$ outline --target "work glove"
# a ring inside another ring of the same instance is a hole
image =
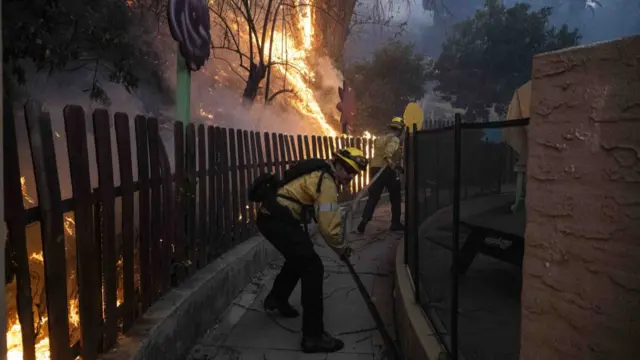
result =
[[[350,258],[354,251],[351,247],[347,245],[347,246],[337,249],[335,249],[339,256],[342,260],[346,260]]]

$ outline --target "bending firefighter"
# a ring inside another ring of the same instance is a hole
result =
[[[394,117],[388,127],[390,131],[382,137],[375,140],[374,156],[371,161],[370,176],[374,176],[381,168],[385,168],[382,173],[370,187],[368,191],[368,199],[363,212],[362,219],[357,228],[358,233],[364,233],[367,223],[371,220],[376,207],[384,188],[389,192],[392,214],[392,219],[390,229],[392,231],[400,231],[404,230],[404,225],[400,222],[401,210],[401,189],[400,174],[403,170],[400,166],[402,159],[402,150],[400,144],[400,138],[405,126],[403,119],[399,117]]]
[[[250,200],[262,203],[257,216],[257,227],[264,236],[285,258],[285,263],[275,280],[271,291],[264,301],[266,311],[278,311],[283,317],[299,317],[298,311],[290,305],[289,298],[297,284],[301,279],[301,300],[303,311],[302,328],[303,336],[301,344],[303,351],[309,353],[338,351],[345,346],[342,341],[329,335],[325,332],[323,320],[323,282],[324,268],[321,259],[315,250],[306,228],[312,217],[317,223],[319,232],[329,246],[342,258],[350,257],[352,251],[343,238],[343,225],[338,200],[339,185],[347,185],[355,175],[367,168],[367,160],[358,148],[348,148],[336,151],[332,160],[310,159],[301,161],[287,171],[282,182],[273,174],[261,175],[254,183],[249,193]]]

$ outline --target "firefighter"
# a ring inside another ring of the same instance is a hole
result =
[[[371,220],[376,207],[384,188],[386,188],[389,194],[391,205],[392,215],[390,231],[404,231],[404,225],[400,222],[401,210],[401,187],[400,174],[404,171],[401,167],[402,156],[401,141],[400,137],[405,127],[403,119],[399,117],[394,117],[388,126],[389,132],[380,138],[375,140],[374,156],[371,161],[370,176],[374,176],[381,168],[384,168],[383,172],[371,186],[368,191],[368,199],[364,209],[361,221],[357,228],[358,233],[364,233],[367,223]]]
[[[339,187],[346,185],[360,172],[366,169],[368,162],[361,150],[354,148],[345,148],[334,153],[333,160],[310,159],[301,161],[287,171],[283,180],[274,187],[273,195],[262,199],[257,218],[257,227],[263,235],[285,258],[285,263],[275,280],[271,291],[264,301],[265,310],[278,312],[284,317],[296,317],[300,314],[289,302],[289,297],[301,279],[302,329],[303,336],[301,343],[302,350],[307,353],[325,353],[339,351],[344,347],[344,343],[325,332],[323,320],[323,283],[324,267],[321,259],[314,249],[312,241],[305,226],[312,217],[317,223],[319,232],[327,244],[343,259],[349,257],[352,251],[343,238],[343,225],[338,200]]]

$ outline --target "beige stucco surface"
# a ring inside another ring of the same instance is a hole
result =
[[[543,359],[547,360],[640,359],[640,36],[610,42],[539,55],[534,60],[532,79],[531,120],[528,131],[527,213],[526,248],[523,273],[521,360]]]

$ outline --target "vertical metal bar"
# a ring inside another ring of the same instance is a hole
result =
[[[407,196],[411,196],[412,212],[411,230],[410,232],[414,242],[414,271],[412,275],[414,281],[415,297],[416,303],[420,304],[420,259],[418,228],[419,203],[417,200],[416,188],[418,183],[418,151],[417,124],[413,124],[413,132],[412,130],[413,137],[411,149],[413,161],[412,178],[412,185],[409,190],[411,193]]]
[[[462,131],[461,116],[456,113],[454,128],[454,154],[453,209],[453,230],[452,275],[451,318],[451,344],[452,360],[458,360],[458,306],[459,302],[458,295],[458,263],[459,241],[460,205],[461,159]]]
[[[410,136],[409,131],[405,131],[403,142],[405,145],[404,159],[405,179],[405,187],[404,191],[405,197],[405,225],[408,229],[411,221],[413,220],[413,214],[410,214],[410,199],[409,192],[410,184],[410,179],[412,179],[412,168],[416,162],[412,158],[412,149],[410,141],[416,135]],[[409,261],[409,231],[404,231],[404,265],[408,265]]]

